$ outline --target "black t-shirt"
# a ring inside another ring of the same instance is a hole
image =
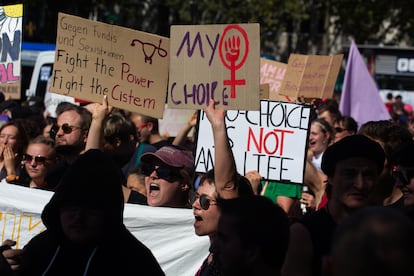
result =
[[[136,204],[144,205],[148,205],[147,200],[147,198],[145,196],[138,192],[133,190],[132,189],[129,197],[127,203]]]
[[[150,145],[154,146],[157,150],[164,146],[167,146],[172,144],[167,140],[161,140],[161,141],[151,144]]]
[[[331,248],[333,236],[336,228],[337,224],[329,213],[327,206],[313,213],[304,216],[300,222],[307,228],[310,234],[312,242],[314,255],[312,263],[312,275],[321,275],[322,271],[322,261],[325,256],[331,256]]]

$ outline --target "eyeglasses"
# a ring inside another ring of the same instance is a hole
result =
[[[340,127],[336,127],[334,128],[335,132],[340,133],[346,130],[346,129]]]
[[[51,130],[51,137],[54,133],[54,136],[59,130],[61,128],[64,134],[69,134],[75,129],[82,129],[81,127],[77,126],[72,126],[66,123],[65,122],[62,126],[54,125]]]
[[[203,194],[200,195],[196,193],[191,191],[190,193],[189,191],[189,202],[192,206],[196,200],[199,199],[200,207],[204,210],[208,210],[211,204],[212,205],[217,205],[217,204],[216,200],[213,199],[209,199],[207,195]]]
[[[23,154],[23,161],[27,164],[31,164],[34,159],[36,165],[45,165],[45,164],[49,159],[47,157],[38,155],[39,156],[34,156],[27,154]]]
[[[176,168],[171,168],[164,166],[159,166],[157,167],[153,165],[149,164],[142,164],[141,167],[141,171],[145,176],[149,176],[155,171],[158,178],[163,179],[169,182],[174,182],[182,178],[178,169]]]
[[[408,185],[410,182],[413,177],[414,179],[414,169],[409,169],[398,167],[394,167],[392,173],[393,178],[397,181],[399,181],[404,185]]]

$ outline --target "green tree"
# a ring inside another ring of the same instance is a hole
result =
[[[358,44],[378,44],[386,42],[388,44],[396,44],[400,42],[404,39],[408,39],[413,31],[414,13],[409,1],[401,0],[392,1],[386,0],[372,0],[368,1],[358,0],[350,0],[346,1],[336,0],[330,0],[331,4],[331,13],[336,18],[332,23],[335,27],[335,33],[353,37]],[[395,30],[397,32],[393,39],[387,42],[386,36]]]
[[[262,51],[264,54],[279,55],[285,55],[287,54],[278,52],[278,40],[282,33],[292,34],[292,33],[300,30],[301,23],[310,17],[305,11],[309,1],[299,0],[293,0],[289,1],[279,0],[246,0],[202,1],[191,0],[184,2],[177,0],[167,0],[166,4],[170,9],[172,17],[172,24],[220,24],[243,23],[259,23],[260,27]],[[292,50],[296,50],[296,46],[292,39],[292,35],[288,35],[289,47]]]
[[[64,12],[109,23],[157,34],[169,36],[169,29],[172,24],[218,24],[241,23],[260,23],[261,41],[262,53],[278,56],[285,62],[290,53],[305,53],[324,54],[329,52],[338,38],[353,37],[358,44],[368,43],[373,44],[385,43],[390,45],[399,43],[404,40],[412,44],[411,34],[414,30],[414,12],[409,1],[403,0],[296,0],[186,0],[84,0],[63,1],[49,0],[25,0],[23,1],[7,1],[3,4],[24,3],[24,27],[25,33],[24,40],[46,42],[53,43],[56,36],[57,12]],[[392,31],[396,32],[391,40],[385,40]]]

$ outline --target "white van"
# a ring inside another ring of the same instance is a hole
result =
[[[39,54],[46,51],[50,52],[46,55],[48,56],[47,61],[48,63],[50,61],[50,57],[52,57],[52,65],[53,61],[54,51],[56,47],[55,44],[44,43],[30,42],[22,42],[21,49],[21,95],[20,100],[26,100],[26,96],[28,90],[36,91],[28,87],[30,87],[33,71]],[[45,60],[43,55],[41,60]],[[30,92],[33,94],[34,92]]]
[[[44,98],[47,87],[48,82],[50,77],[52,73],[54,60],[55,51],[41,51],[38,55],[32,73],[29,87],[25,92],[26,97],[36,96]]]

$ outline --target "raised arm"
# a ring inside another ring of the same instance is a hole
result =
[[[92,116],[92,120],[89,131],[85,148],[85,152],[90,149],[98,149],[103,150],[103,140],[104,123],[106,118],[112,110],[112,107],[108,105],[107,96],[105,95],[102,101],[102,104],[95,103],[93,109]]]
[[[205,111],[212,128],[214,139],[215,154],[214,161],[215,184],[218,194],[225,199],[234,198],[238,196],[238,193],[236,185],[234,181],[236,173],[236,167],[233,153],[230,147],[225,121],[225,110],[215,108],[215,104],[213,99],[211,99],[209,104]]]
[[[191,130],[197,123],[198,111],[195,111],[187,123],[180,131],[176,136],[173,141],[172,144],[175,145],[180,145],[184,144],[185,141],[188,134]]]

